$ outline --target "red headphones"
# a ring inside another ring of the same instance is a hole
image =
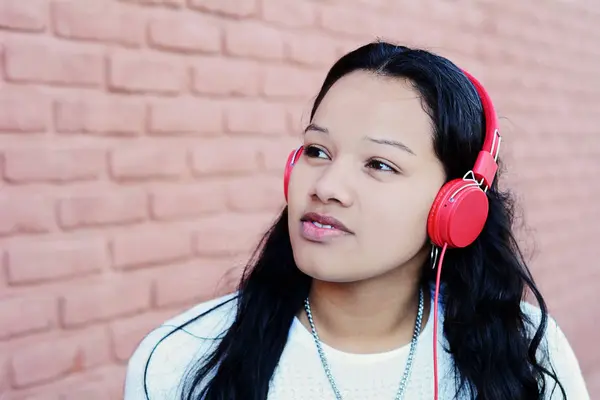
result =
[[[482,150],[480,151],[472,170],[466,173],[462,179],[454,179],[442,186],[433,203],[428,217],[427,226],[429,236],[432,242],[439,247],[462,248],[467,246],[474,242],[483,229],[488,215],[489,206],[486,194],[494,179],[498,168],[497,160],[501,138],[498,129],[497,117],[491,99],[482,85],[469,73],[463,71],[476,88],[481,99],[485,118],[485,138]],[[300,157],[304,148],[301,146],[289,154],[284,173],[284,194],[287,203],[289,180],[293,167]]]

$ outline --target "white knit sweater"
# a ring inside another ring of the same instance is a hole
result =
[[[235,310],[235,300],[188,325],[185,330],[174,333],[160,343],[152,356],[147,373],[147,387],[150,400],[178,400],[179,385],[189,363],[206,353],[215,342],[202,338],[215,338],[231,323]],[[348,354],[323,344],[334,378],[344,400],[379,400],[394,399],[409,352],[409,345],[388,352],[377,354]],[[336,400],[321,364],[312,335],[296,318],[290,328],[288,341],[273,377],[268,400]],[[233,295],[229,295],[200,304],[168,321],[150,333],[140,344],[128,364],[124,400],[146,400],[143,381],[144,370],[150,353],[157,343],[177,326],[189,320]],[[546,337],[553,365],[567,393],[569,400],[590,400],[578,363],[568,342],[554,320],[550,319]],[[434,388],[432,358],[433,318],[431,313],[418,342],[413,368],[404,399],[419,399],[432,400]],[[438,333],[440,344],[438,348],[438,364],[440,380],[439,400],[452,399],[455,393],[454,378],[450,373],[453,360],[441,349],[445,342],[442,334]],[[523,302],[523,308],[533,321],[539,321],[539,308]],[[562,399],[558,387],[552,399]],[[438,327],[441,333],[442,321],[441,312]]]

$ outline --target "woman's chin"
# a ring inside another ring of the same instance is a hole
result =
[[[305,274],[316,280],[332,283],[351,283],[371,278],[371,276],[362,271],[354,271],[350,270],[346,267],[338,265],[333,265],[329,263],[319,263],[318,265],[314,263],[297,263],[298,268]]]

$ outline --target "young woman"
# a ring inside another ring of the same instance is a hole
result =
[[[521,255],[512,233],[513,209],[510,194],[499,189],[495,177],[500,141],[493,106],[481,84],[448,60],[430,52],[379,42],[363,46],[342,57],[330,70],[315,101],[301,148],[291,154],[286,170],[285,187],[287,206],[262,240],[237,292],[199,305],[163,324],[144,338],[128,364],[125,400],[193,399],[216,400],[413,399],[554,399],[589,400],[580,369],[569,343],[553,319],[548,316],[545,304]],[[537,307],[523,301],[527,288],[536,297]]]

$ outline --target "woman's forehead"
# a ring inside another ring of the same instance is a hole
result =
[[[334,140],[363,140],[365,136],[379,140],[398,141],[404,143],[417,154],[431,151],[432,123],[430,116],[424,110],[422,100],[419,94],[407,80],[376,75],[372,73],[360,71],[347,75],[334,84],[325,96],[317,109],[313,120],[314,124],[327,130]]]

